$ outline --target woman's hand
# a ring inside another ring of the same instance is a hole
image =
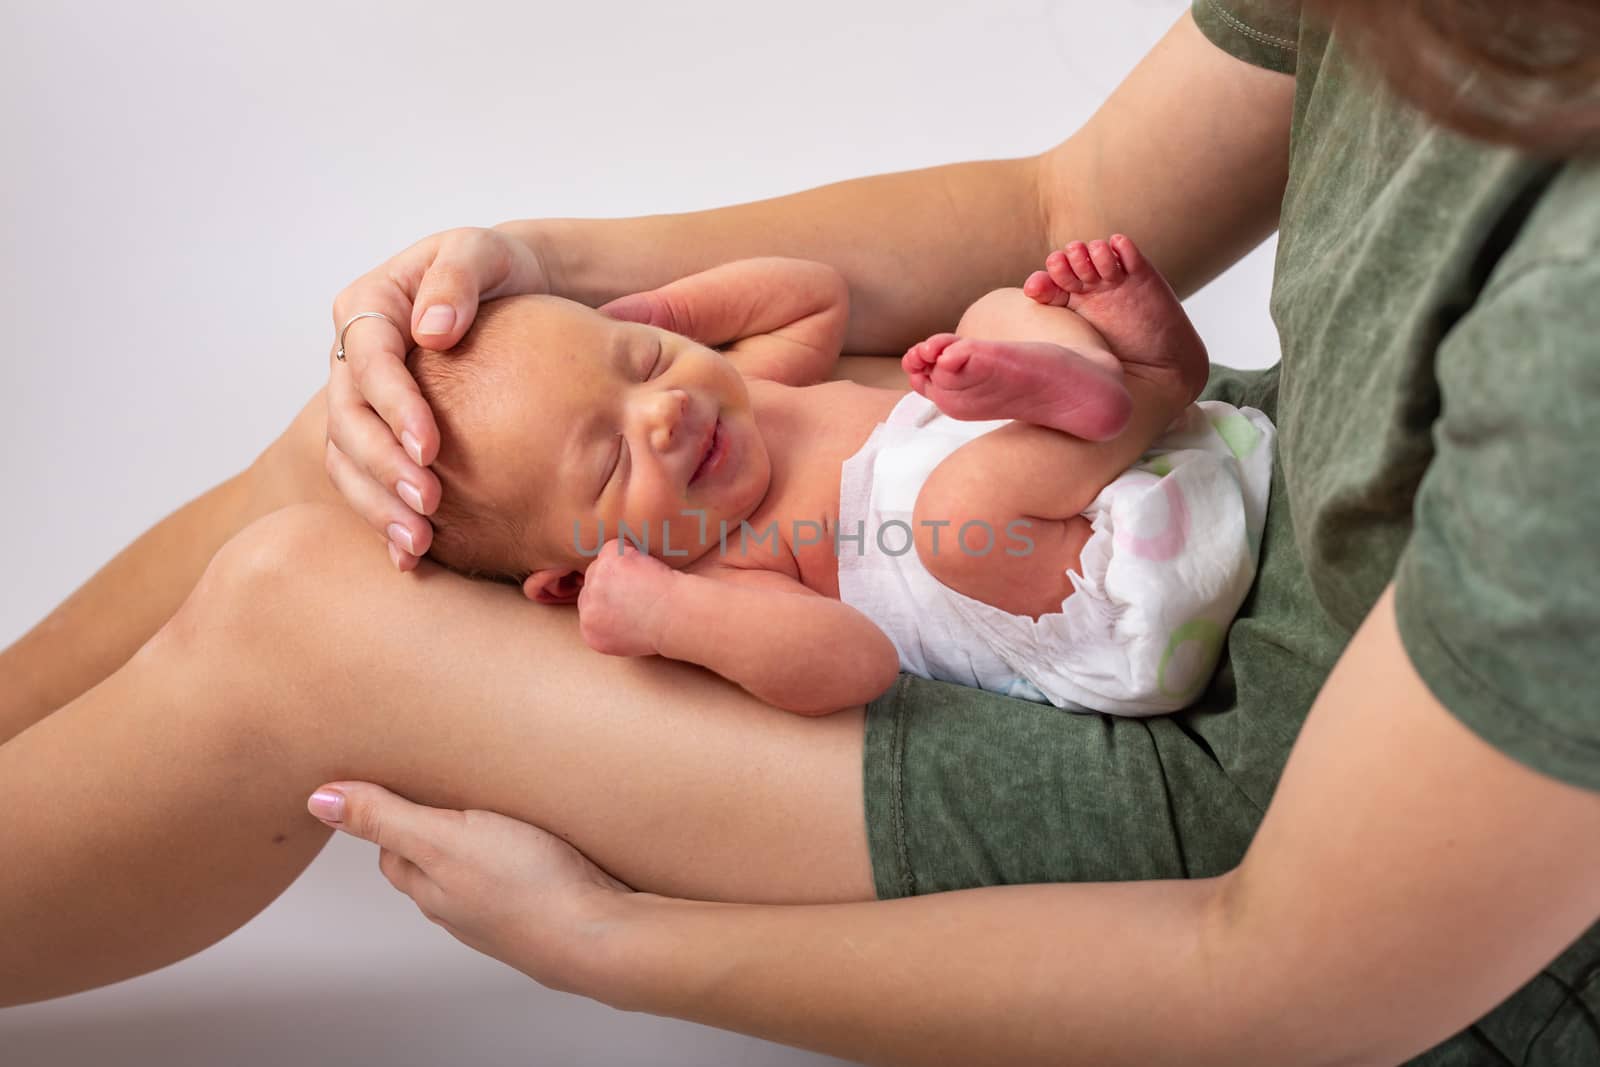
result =
[[[747,378],[761,378],[801,387],[826,380],[835,370],[848,323],[850,307],[849,285],[837,269],[825,263],[789,257],[764,256],[735,260],[673,281],[656,289],[624,295],[597,308],[613,318],[647,324],[678,333],[724,352]]]
[[[596,941],[615,905],[632,891],[557,836],[518,820],[484,810],[455,811],[420,806],[372,783],[340,782],[323,786],[311,797],[307,808],[325,824],[379,845],[379,870],[393,886],[413,899],[424,916],[466,945],[518,969],[544,986],[566,992],[592,992],[593,983],[585,978],[603,958]]]
[[[378,318],[355,321],[345,336],[345,362],[338,362],[330,348],[326,466],[332,481],[355,510],[388,539],[391,558],[402,571],[412,569],[431,542],[432,529],[425,517],[437,507],[441,486],[426,468],[438,454],[438,426],[403,361],[414,342],[440,351],[454,346],[469,328],[480,302],[500,296],[550,291],[549,279],[541,259],[530,246],[494,229],[458,228],[427,237],[345,287],[332,305],[335,332],[360,311],[380,311],[401,328],[393,328]]]

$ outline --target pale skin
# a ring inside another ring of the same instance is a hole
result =
[[[147,534],[3,657],[0,853],[29,861],[0,866],[0,1005],[52,997],[156,969],[224,937],[276,896],[320,850],[330,831],[304,814],[305,796],[320,783],[346,783],[345,828],[380,843],[384,873],[463,940],[544,982],[631,1009],[674,1015],[873,1063],[1395,1063],[1481,1016],[1580,934],[1600,909],[1600,798],[1512,762],[1462,727],[1417,678],[1398,639],[1386,591],[1341,657],[1308,718],[1258,834],[1238,869],[1204,881],[990,888],[874,903],[860,804],[861,711],[810,719],[778,713],[706,671],[669,661],[594,656],[563,613],[535,611],[513,590],[459,580],[396,549],[401,578],[345,506],[324,503],[323,454],[361,519],[426,551],[427,523],[394,489],[406,479],[428,512],[439,487],[424,468],[439,444],[400,363],[406,338],[365,320],[352,334],[351,364],[333,368],[326,425],[315,407],[251,469]],[[480,297],[543,287],[594,305],[740,257],[780,254],[832,263],[852,288],[847,351],[893,353],[949,324],[977,296],[1023,277],[1047,252],[1083,235],[1129,232],[1186,294],[1271,232],[1283,189],[1292,81],[1224,56],[1184,16],[1085,128],[1041,156],[884,176],[716,212],[640,220],[532,222],[429,238],[345,291],[335,312],[379,308],[414,330],[437,301],[455,306],[455,323],[424,338],[447,347]],[[988,244],[954,248],[943,224],[953,207]]]
[[[450,450],[433,465],[452,492],[468,490],[485,534],[463,549],[480,569],[529,574],[521,585],[531,600],[577,604],[582,635],[593,649],[615,655],[661,655],[705,666],[776,707],[805,714],[828,713],[872,699],[892,685],[899,671],[896,648],[867,616],[839,600],[837,530],[841,467],[904,393],[846,382],[815,384],[834,371],[848,311],[847,287],[834,269],[811,261],[766,257],[734,261],[600,309],[642,320],[622,323],[574,302],[546,296],[504,300],[487,315],[492,331],[458,354],[426,357],[461,360],[471,383],[433,398],[454,430]],[[1017,290],[997,290],[968,308],[956,330],[913,345],[902,360],[913,388],[959,419],[1024,419],[958,448],[933,471],[917,502],[916,550],[929,571],[964,594],[1031,616],[1060,611],[1090,529],[1080,513],[1198,393],[1208,372],[1205,352],[1170,288],[1125,235],[1073,243]],[[994,530],[1026,530],[1027,553],[962,553],[954,544],[957,529],[975,518]],[[699,306],[698,342],[649,324],[672,306]],[[1109,349],[1095,322],[1120,335],[1130,370]],[[792,652],[807,648],[830,665],[822,675]]]

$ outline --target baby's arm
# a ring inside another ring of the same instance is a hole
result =
[[[716,564],[697,572],[678,571],[628,544],[608,541],[586,575],[578,606],[584,639],[598,651],[620,655],[656,654],[705,666],[779,708],[805,715],[827,714],[871,700],[890,688],[898,674],[898,655],[890,639],[862,613],[840,601],[824,597],[785,574]]]
[[[781,257],[761,257],[734,261],[685,277],[657,289],[622,297],[598,309],[614,318],[643,322],[679,333],[725,352],[744,375],[801,387],[827,380],[835,368],[849,317],[848,286],[837,270],[821,262]]]

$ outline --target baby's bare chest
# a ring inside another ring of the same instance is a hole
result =
[[[716,555],[721,563],[743,569],[770,570],[785,574],[823,595],[838,598],[837,549],[839,497],[839,471],[843,458],[836,463],[808,462],[802,470],[791,471],[782,486],[777,486],[758,510],[735,527],[730,525]]]
[[[766,439],[772,464],[772,482],[766,500],[729,540],[725,563],[782,571],[821,595],[838,598],[840,477],[844,464],[862,448],[874,429],[904,392],[833,383],[809,393]]]

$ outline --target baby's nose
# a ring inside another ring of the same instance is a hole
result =
[[[675,444],[689,401],[687,393],[680,389],[663,390],[651,402],[651,423],[650,430],[652,447],[658,452],[665,452]]]

